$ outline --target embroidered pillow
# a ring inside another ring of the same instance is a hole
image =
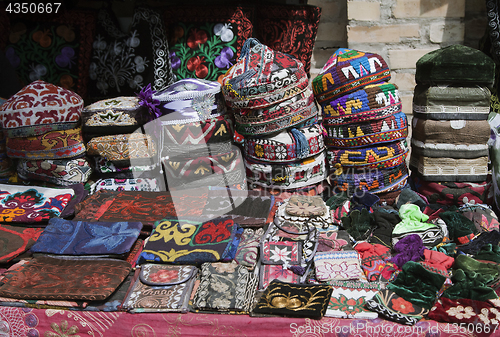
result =
[[[96,16],[94,12],[81,10],[61,10],[55,15],[36,15],[30,14],[12,15],[3,10],[0,14],[0,50],[5,51],[5,55],[23,83],[25,85],[36,80],[42,80],[73,91],[86,99],[88,90],[88,71],[90,62],[92,45],[96,24]]]
[[[216,81],[236,62],[241,52],[242,47],[245,41],[252,36],[252,10],[247,8],[230,6],[169,6],[163,13],[163,18],[168,30],[169,51],[173,72],[177,80],[188,78],[195,78]]]
[[[304,6],[284,5],[258,5],[256,8],[255,19],[253,20],[254,28],[254,36],[264,44],[275,50],[292,55],[303,63],[306,73],[310,73],[311,59],[322,10],[320,7],[308,5]]]
[[[131,25],[128,31],[124,32],[120,29],[116,19],[110,11],[102,10],[98,12],[96,34],[92,47],[92,57],[89,69],[89,96],[95,100],[121,96],[133,96],[150,83],[153,90],[161,90],[173,82],[170,65],[170,60],[167,53],[168,47],[164,24],[160,14],[150,9],[139,8],[134,11]]]

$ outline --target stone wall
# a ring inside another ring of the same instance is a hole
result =
[[[316,0],[309,0],[308,4],[322,7],[322,15],[316,40],[312,63],[311,80],[315,77],[325,63],[337,48],[342,47],[376,53],[382,56],[390,66],[392,77],[391,82],[397,84],[399,88],[404,112],[411,115],[412,95],[415,84],[414,78],[416,61],[425,54],[433,50],[453,44],[462,44],[477,48],[486,28],[487,20],[486,15],[485,0]]]

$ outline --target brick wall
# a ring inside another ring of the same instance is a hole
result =
[[[391,82],[398,85],[402,99],[403,111],[411,115],[412,95],[415,84],[414,78],[416,61],[425,54],[433,50],[453,44],[462,44],[477,48],[486,28],[486,12],[484,0],[309,0],[308,4],[322,7],[322,14],[312,59],[311,79],[315,77],[327,60],[337,48],[341,47],[377,53],[385,59],[391,69],[392,78]]]

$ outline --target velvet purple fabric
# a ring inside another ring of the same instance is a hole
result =
[[[423,258],[424,254],[425,247],[420,236],[416,234],[410,234],[399,240],[393,248],[396,253],[389,261],[395,263],[401,269],[405,263],[409,261],[413,261],[417,262]]]

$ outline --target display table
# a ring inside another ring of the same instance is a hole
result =
[[[223,315],[191,313],[153,313],[133,314],[122,312],[97,312],[48,309],[38,309],[11,307],[0,307],[0,336],[18,337],[22,336],[33,337],[39,336],[52,337],[99,336],[139,336],[143,337],[160,336],[252,336],[260,337],[269,336],[288,336],[321,337],[332,336],[355,337],[368,336],[372,337],[383,336],[391,337],[422,336],[429,337],[500,336],[500,331],[493,331],[496,327],[492,327],[489,333],[484,333],[482,326],[461,326],[425,320],[421,320],[414,326],[407,326],[379,319],[372,320],[354,319],[338,319],[325,317],[320,320],[304,318],[264,317],[250,317],[246,315]]]

